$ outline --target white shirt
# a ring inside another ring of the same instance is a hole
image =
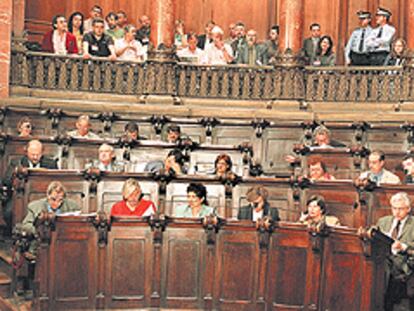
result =
[[[196,49],[194,52],[189,49],[189,47],[187,47],[177,51],[177,55],[179,58],[183,58],[182,61],[194,63],[199,63],[204,53],[200,48],[196,47]]]
[[[400,221],[400,224],[396,239],[397,241],[400,237],[404,228],[406,222],[408,218],[408,216],[405,217],[405,218]],[[397,225],[398,223],[398,221],[395,217],[392,224],[389,232],[387,232],[387,235],[392,238],[392,233]],[[402,244],[403,250],[407,249],[408,246],[404,243],[400,242]],[[393,254],[397,254],[399,252],[393,248],[391,250]]]
[[[132,46],[136,48],[136,51],[130,48],[126,49],[122,55],[118,56],[118,60],[132,61],[135,60],[143,60],[146,52],[142,45],[139,41],[135,40],[134,40],[129,43],[124,39],[117,39],[119,40],[115,40],[115,51],[121,50],[127,46]]]
[[[205,48],[203,57],[202,58],[201,63],[207,65],[225,65],[228,63],[227,62],[224,56],[224,52],[221,50],[217,48],[215,44],[210,44]],[[227,44],[223,44],[225,49],[229,55],[233,55],[233,52],[231,46]]]
[[[52,37],[53,47],[56,55],[57,54],[61,55],[65,55],[67,54],[66,45],[66,32],[65,32],[62,37],[57,30],[54,30],[53,33]]]
[[[253,208],[252,220],[255,221],[256,221],[261,218],[263,218],[263,209],[262,209],[258,212],[257,213],[255,208]]]

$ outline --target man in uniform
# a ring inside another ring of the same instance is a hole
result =
[[[391,16],[391,12],[383,8],[378,8],[376,14],[376,18],[377,28],[373,29],[368,37],[367,36],[366,44],[369,54],[369,64],[373,66],[382,66],[387,56],[390,52],[392,40],[396,31],[394,27],[389,24],[389,20]]]
[[[371,13],[364,11],[360,11],[356,13],[358,14],[360,27],[356,29],[352,32],[351,36],[345,48],[345,60],[347,65],[358,66],[365,66],[369,65],[367,49],[366,44],[366,38],[368,38],[372,29],[370,25],[371,17]]]

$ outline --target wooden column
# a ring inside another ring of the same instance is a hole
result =
[[[297,52],[301,49],[302,43],[303,26],[303,22],[304,0],[280,0],[279,21],[280,29],[279,44],[280,52],[284,52],[288,48],[292,49],[294,53]]]
[[[25,0],[12,0],[13,2],[13,20],[12,18],[13,23],[12,28],[14,37],[23,37],[24,33],[25,21]]]
[[[175,4],[176,0],[152,0],[151,3],[150,15],[151,21],[151,33],[150,38],[151,42],[155,48],[158,48],[160,44],[164,44],[169,49],[174,43],[175,14]]]
[[[1,0],[0,3],[0,72],[3,72],[0,76],[0,99],[4,98],[9,96],[9,74],[10,66],[11,44],[12,18],[12,0]]]
[[[414,48],[414,0],[406,0],[407,5],[406,8],[406,19],[405,17],[406,25],[406,36],[408,48],[413,50]]]

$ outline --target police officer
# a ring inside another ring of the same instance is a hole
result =
[[[359,20],[360,27],[356,29],[352,32],[351,36],[345,48],[345,60],[347,65],[358,66],[365,66],[369,65],[368,54],[366,44],[366,38],[368,38],[372,30],[370,25],[371,17],[371,13],[364,11],[358,11],[357,13]]]
[[[382,66],[386,58],[390,52],[392,40],[396,31],[394,27],[388,24],[389,20],[391,16],[391,12],[383,8],[378,8],[376,14],[376,18],[377,28],[373,29],[370,34],[367,38],[366,43],[369,53],[369,61],[370,65],[377,66]]]

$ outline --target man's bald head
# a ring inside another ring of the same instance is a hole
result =
[[[36,165],[40,160],[42,156],[43,151],[43,147],[41,142],[38,140],[32,140],[28,142],[26,149],[28,159],[34,164]]]

